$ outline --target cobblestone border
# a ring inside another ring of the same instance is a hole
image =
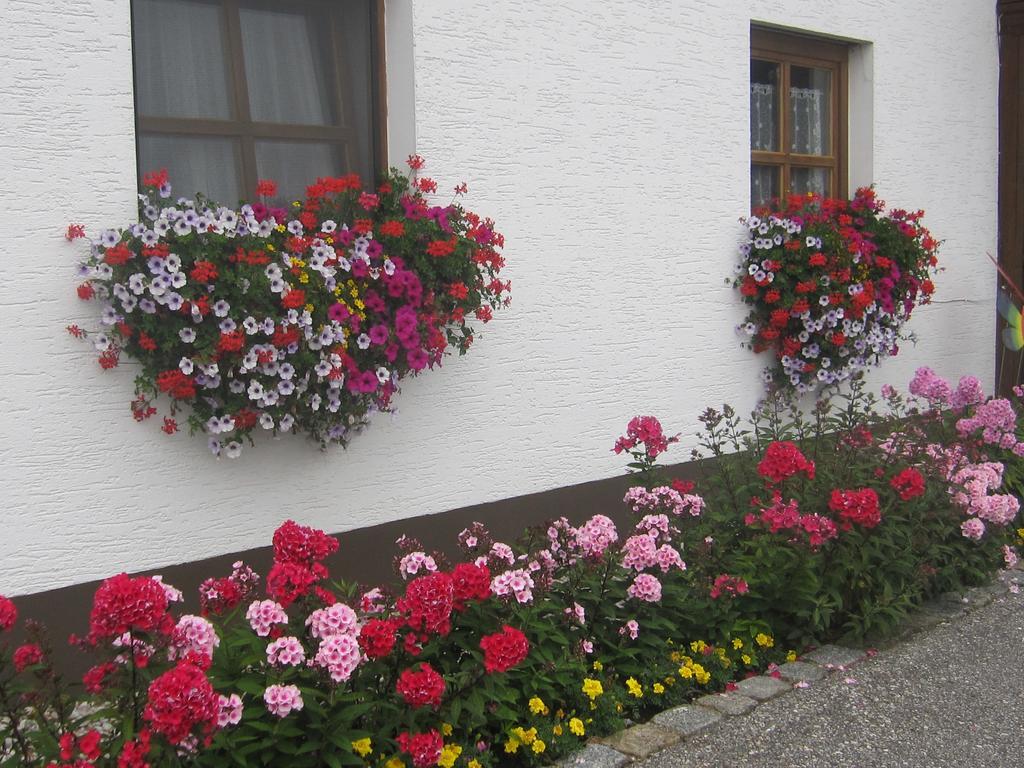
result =
[[[559,762],[555,768],[620,768],[636,760],[649,758],[662,750],[718,727],[726,719],[744,716],[766,701],[818,682],[833,674],[841,672],[874,654],[864,649],[828,644],[804,655],[799,660],[780,665],[778,678],[766,675],[757,676],[738,682],[735,691],[705,695],[691,703],[658,713],[649,722],[632,726],[609,736],[592,739],[585,748]],[[906,619],[901,629],[882,651],[904,642],[920,632],[960,617],[969,612],[987,605],[998,595],[1024,589],[1024,566],[1014,570],[1002,571],[991,585],[969,589],[963,594],[948,593],[922,605],[920,609]]]

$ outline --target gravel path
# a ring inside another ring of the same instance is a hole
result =
[[[767,702],[746,716],[721,721],[721,726],[632,764],[633,768],[1006,768],[1024,765],[1024,589],[1018,594],[1002,592],[992,602],[932,628],[830,677]]]

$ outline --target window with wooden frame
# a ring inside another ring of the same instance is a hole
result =
[[[756,208],[774,199],[793,194],[817,193],[826,196],[847,196],[847,45],[826,40],[753,28],[751,34],[750,93],[751,117],[751,207]]]
[[[385,140],[383,0],[132,0],[132,13],[138,166],[140,180],[144,172],[166,168],[176,195],[191,196],[198,192],[229,206],[254,195],[258,179],[274,179],[278,184],[276,203],[297,199],[317,177],[357,172],[368,184],[387,166]]]

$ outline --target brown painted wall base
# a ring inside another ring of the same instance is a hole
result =
[[[577,523],[595,514],[604,514],[621,524],[629,518],[622,501],[624,493],[633,483],[624,475],[426,516],[422,516],[350,531],[339,535],[341,545],[338,552],[327,561],[332,577],[372,585],[394,581],[396,577],[392,566],[396,539],[405,534],[420,539],[427,551],[456,552],[456,535],[475,520],[483,523],[499,541],[513,542],[529,527],[564,516]],[[21,617],[35,619],[46,625],[54,641],[58,668],[77,679],[91,663],[91,658],[68,647],[65,642],[69,633],[86,634],[93,595],[100,582],[91,582],[15,598]],[[229,575],[234,561],[243,560],[264,576],[272,559],[272,548],[268,546],[148,571],[147,575],[162,574],[165,581],[185,593],[185,613],[198,613],[198,586],[207,577]],[[699,467],[693,462],[666,467],[669,476],[693,479]],[[302,524],[301,511],[295,511],[291,516]]]

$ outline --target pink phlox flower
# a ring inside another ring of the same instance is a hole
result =
[[[420,571],[432,572],[436,572],[438,569],[434,558],[421,551],[414,551],[402,557],[400,561],[399,570],[403,578],[407,579],[420,573]]]
[[[649,574],[641,574],[637,575],[632,583],[627,590],[627,595],[631,598],[652,603],[660,602],[662,595],[662,586],[660,581],[655,577]]]
[[[274,624],[287,624],[289,618],[280,603],[269,600],[257,600],[251,603],[246,613],[246,618],[255,633],[262,638],[269,635]]]
[[[191,615],[184,615],[178,621],[172,636],[172,643],[168,650],[169,659],[181,658],[191,652],[200,654],[211,660],[215,649],[219,646],[220,640],[212,624],[202,617]]]
[[[949,384],[929,367],[920,367],[916,372],[909,386],[909,391],[914,395],[925,398],[929,403],[937,405],[947,404],[952,394],[952,390]]]
[[[619,628],[619,634],[622,636],[629,635],[630,639],[634,640],[638,638],[639,634],[639,625],[637,621],[631,619],[625,623],[622,627]]]
[[[272,685],[265,690],[263,698],[269,712],[280,718],[287,716],[293,710],[298,711],[303,709],[303,702],[300,690],[294,685]]]
[[[349,679],[362,660],[362,656],[356,637],[350,634],[339,634],[323,639],[314,658],[314,663],[319,666],[325,668],[333,681],[339,683]]]
[[[617,530],[611,519],[603,515],[595,515],[584,523],[577,531],[577,543],[585,556],[596,558],[600,557],[609,546],[618,540]]]
[[[629,537],[623,545],[624,556],[622,562],[622,566],[627,569],[631,569],[639,572],[653,566],[657,563],[657,544],[655,539],[646,534],[640,534]]]
[[[971,518],[961,523],[961,530],[964,537],[979,541],[985,533],[985,525],[983,521],[977,518]]]
[[[284,636],[273,641],[266,647],[266,654],[268,663],[274,666],[297,666],[305,662],[305,651],[299,639],[293,636]]]
[[[514,569],[498,575],[492,581],[492,591],[496,596],[503,597],[512,596],[520,604],[528,604],[533,600],[532,590],[536,584],[528,571],[524,569]]]
[[[358,635],[360,627],[357,615],[353,609],[344,603],[338,602],[328,607],[317,610],[310,614],[305,623],[310,629],[311,635],[315,638],[320,639],[340,634]]]
[[[976,405],[982,403],[985,398],[985,393],[979,379],[973,376],[968,375],[962,377],[959,381],[956,390],[952,393],[949,403],[952,408],[960,409],[972,405]]]
[[[682,559],[680,554],[673,546],[664,543],[658,550],[656,554],[657,565],[664,574],[673,568],[681,570],[686,570],[686,564]]]
[[[222,729],[230,725],[236,725],[240,722],[243,711],[243,704],[242,700],[238,694],[232,694],[229,696],[220,695],[219,700],[218,727]]]

